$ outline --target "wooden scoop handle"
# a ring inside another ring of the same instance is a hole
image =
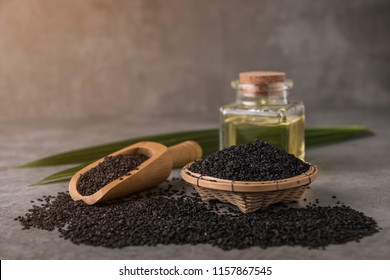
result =
[[[170,156],[172,160],[172,167],[174,168],[178,168],[183,166],[202,157],[202,149],[200,145],[196,142],[194,141],[186,141],[173,146],[172,146],[168,148],[167,152]]]

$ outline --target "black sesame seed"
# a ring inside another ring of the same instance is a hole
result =
[[[355,241],[378,232],[378,226],[375,220],[347,206],[295,208],[277,205],[260,211],[244,214],[229,205],[214,201],[207,203],[202,202],[199,196],[189,196],[176,189],[163,191],[161,187],[156,191],[150,191],[145,193],[111,201],[97,205],[87,205],[80,201],[73,201],[68,193],[59,193],[56,197],[51,197],[46,206],[33,206],[25,215],[17,217],[24,229],[37,228],[51,231],[57,228],[61,237],[74,243],[115,248],[130,246],[155,246],[159,244],[208,244],[219,247],[225,250],[236,249],[242,249],[254,246],[264,248],[276,246],[294,246],[298,245],[309,248],[322,248],[331,244],[341,244],[351,241]],[[157,193],[164,192],[164,197]],[[181,189],[181,185],[174,187]]]
[[[205,157],[205,158],[194,162],[188,169],[193,172],[222,179],[240,181],[264,181],[277,180],[294,177],[308,171],[310,166],[293,155],[285,152],[262,141],[256,141],[255,143],[243,144],[229,147]]]
[[[114,156],[109,156],[104,159],[104,161],[80,176],[80,178],[77,184],[77,188],[78,192],[82,195],[91,195],[109,183],[125,175],[130,175],[130,171],[134,170],[134,169],[149,158],[145,155],[141,154],[122,154]]]

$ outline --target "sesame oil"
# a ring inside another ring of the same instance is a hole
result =
[[[305,117],[304,114],[304,106],[302,102],[292,101],[287,100],[288,91],[292,86],[292,82],[285,79],[285,74],[278,72],[246,72],[240,74],[240,81],[236,83],[237,95],[237,99],[235,103],[221,107],[220,134],[220,148],[222,149],[233,145],[249,143],[259,140],[263,140],[303,160],[305,153],[304,130]]]

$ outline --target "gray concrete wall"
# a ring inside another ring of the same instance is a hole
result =
[[[92,117],[141,116],[145,114],[155,116],[176,116],[212,120],[216,119],[218,106],[234,100],[234,92],[229,88],[230,80],[236,77],[239,71],[254,70],[273,70],[284,71],[296,82],[291,98],[304,100],[309,111],[351,108],[362,109],[369,107],[388,108],[390,103],[390,1],[336,0],[321,1],[301,0],[279,0],[275,1],[253,0],[236,1],[232,0],[87,0],[79,1],[57,0],[0,0],[0,120],[35,119],[78,119]]]

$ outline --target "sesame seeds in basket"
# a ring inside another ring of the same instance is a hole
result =
[[[317,178],[318,171],[316,166],[302,161],[294,156],[285,152],[262,141],[258,141],[254,143],[237,145],[221,150],[202,159],[189,164],[182,169],[181,176],[188,183],[192,184],[201,196],[202,200],[207,201],[215,199],[235,205],[244,213],[251,212],[265,208],[272,204],[281,202],[285,203],[299,200],[303,194],[308,185]]]

